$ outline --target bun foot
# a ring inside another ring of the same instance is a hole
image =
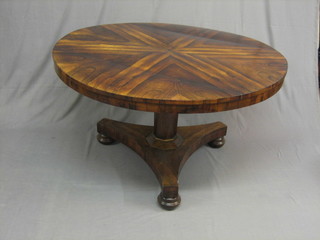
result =
[[[225,140],[224,137],[220,137],[208,143],[209,146],[213,148],[220,148],[225,144]]]
[[[114,139],[107,136],[103,134],[98,133],[100,134],[97,135],[97,139],[101,144],[108,145],[109,145],[115,142],[115,141]]]
[[[164,197],[162,191],[158,196],[158,202],[162,208],[168,210],[172,210],[179,206],[181,201],[181,198],[179,194],[175,197]]]

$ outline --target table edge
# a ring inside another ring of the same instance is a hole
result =
[[[95,100],[108,104],[119,107],[142,111],[153,112],[187,113],[205,113],[225,111],[241,108],[259,103],[271,97],[280,90],[283,84],[286,74],[277,82],[263,89],[243,95],[228,98],[224,98],[212,100],[185,101],[145,99],[119,95],[114,94],[99,90],[77,81],[61,70],[54,60],[54,67],[56,72],[59,77],[65,84],[79,93]]]

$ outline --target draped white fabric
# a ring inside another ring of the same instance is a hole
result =
[[[97,0],[0,0],[0,239],[22,240],[156,239],[244,239],[249,240],[292,239],[320,239],[320,132],[319,95],[317,77],[318,0]],[[152,125],[154,114],[124,109],[103,104],[79,95],[62,83],[54,72],[51,53],[54,43],[64,35],[76,29],[93,25],[119,22],[164,22],[205,27],[248,36],[267,43],[282,53],[288,60],[289,70],[283,87],[277,95],[262,103],[233,111],[205,114],[180,115],[179,125],[201,124],[221,120],[229,126],[225,147],[215,150],[204,146],[192,155],[182,171],[180,177],[182,205],[174,211],[167,212],[157,206],[156,199],[160,189],[155,177],[140,157],[123,145],[102,146],[95,139],[95,123],[103,117],[129,122]]]

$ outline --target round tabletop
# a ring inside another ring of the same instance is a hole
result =
[[[149,23],[125,23],[94,26],[77,30],[66,35],[55,44],[53,51],[53,57],[57,74],[66,84],[80,93],[96,100],[113,105],[143,111],[181,113],[199,113],[229,110],[247,106],[260,102],[270,97],[280,89],[287,71],[287,61],[280,53],[269,46],[256,40],[239,35],[203,28],[171,24]]]

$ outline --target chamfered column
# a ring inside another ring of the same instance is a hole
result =
[[[157,138],[162,139],[174,139],[177,133],[178,113],[155,113],[154,116],[154,134]]]

